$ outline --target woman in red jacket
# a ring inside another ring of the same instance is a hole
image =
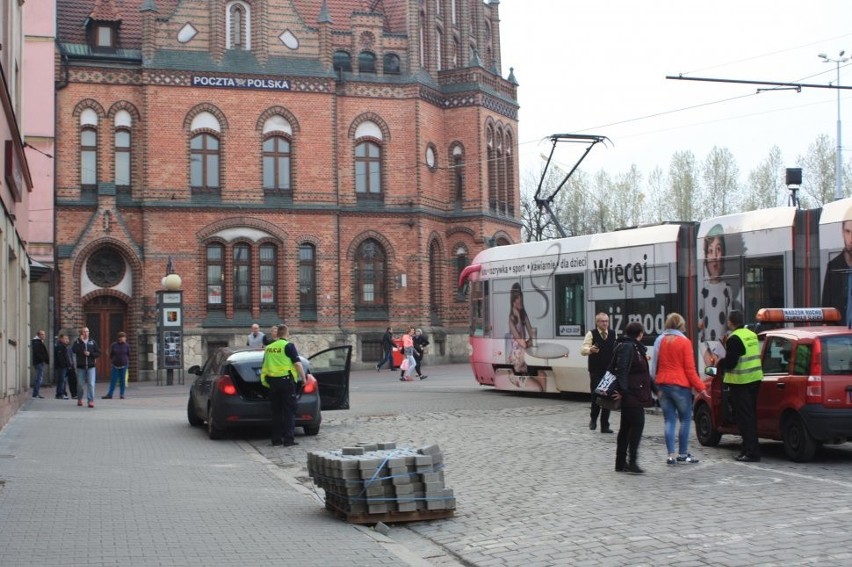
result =
[[[668,453],[667,464],[672,465],[679,463],[698,463],[697,459],[688,452],[688,447],[693,400],[693,388],[699,392],[705,390],[705,386],[698,376],[695,363],[695,353],[692,342],[684,335],[685,321],[679,313],[670,313],[666,319],[664,332],[655,340],[652,370],[660,394],[660,402],[664,417],[664,434]],[[674,438],[675,426],[679,418],[680,428],[678,438],[678,453],[675,453]]]

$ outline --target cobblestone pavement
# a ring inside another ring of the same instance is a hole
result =
[[[639,456],[645,475],[614,473],[615,436],[588,430],[588,398],[561,399],[521,396],[485,390],[476,386],[466,366],[430,367],[428,381],[400,384],[392,373],[357,373],[353,380],[353,411],[325,413],[320,436],[302,439],[298,452],[255,444],[257,449],[297,480],[311,487],[304,464],[306,450],[338,448],[358,442],[385,441],[418,444],[438,443],[445,453],[446,483],[455,493],[459,507],[453,519],[394,526],[389,535],[418,550],[413,532],[444,551],[430,557],[434,564],[453,560],[469,565],[725,565],[848,565],[852,559],[852,546],[847,542],[852,524],[852,444],[824,448],[811,463],[796,464],[786,460],[779,442],[762,442],[764,457],[762,463],[736,463],[732,458],[739,450],[739,437],[724,437],[719,448],[700,447],[692,434],[691,452],[701,460],[696,464],[667,465],[661,414],[648,413]],[[620,415],[614,412],[611,426],[617,431]],[[399,401],[391,406],[389,395]]]
[[[0,434],[0,565],[418,565],[423,566],[688,565],[849,565],[852,548],[847,542],[852,522],[852,444],[826,448],[809,464],[787,462],[779,443],[763,442],[764,461],[754,464],[733,462],[739,439],[726,437],[718,448],[690,447],[702,462],[692,465],[666,466],[661,416],[649,413],[639,457],[646,475],[614,473],[615,436],[588,430],[588,397],[561,398],[514,395],[477,387],[465,365],[428,367],[428,381],[399,383],[395,373],[353,372],[351,411],[326,412],[319,436],[299,436],[299,447],[273,448],[263,434],[250,431],[222,443],[208,440],[203,429],[188,427],[185,414],[187,385],[131,384],[127,400],[97,400],[96,409],[78,408],[71,400],[30,400]],[[392,525],[387,536],[336,519],[323,510],[322,494],[307,478],[306,453],[373,441],[440,445],[445,455],[446,485],[455,491],[458,507],[453,519]]]

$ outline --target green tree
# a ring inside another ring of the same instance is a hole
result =
[[[749,173],[749,180],[742,204],[742,210],[747,211],[776,207],[782,205],[787,202],[784,195],[785,187],[781,180],[782,164],[781,149],[777,146],[773,146],[765,160],[756,168]]]
[[[800,199],[802,206],[807,208],[821,205],[834,200],[835,188],[835,148],[828,136],[823,134],[818,136],[816,140],[809,146],[805,156],[800,156],[798,161],[802,164],[803,172],[802,189],[800,193]]]
[[[694,154],[687,150],[673,154],[669,169],[669,188],[666,200],[669,204],[670,209],[676,220],[690,220],[700,218],[700,211],[696,201],[698,185],[698,174]]]
[[[739,187],[739,170],[733,155],[727,148],[721,148],[714,146],[703,163],[702,174],[703,185],[701,189],[699,202],[703,205],[697,208],[702,217],[713,217],[729,214],[740,210]]]

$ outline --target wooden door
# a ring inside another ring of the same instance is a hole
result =
[[[97,360],[96,364],[97,382],[109,381],[111,373],[111,366],[108,354],[110,346],[117,339],[116,335],[120,331],[128,332],[125,327],[127,307],[124,302],[116,298],[108,296],[103,296],[93,300],[86,305],[85,312],[86,325],[90,331],[90,338],[95,340],[101,351],[101,355]]]

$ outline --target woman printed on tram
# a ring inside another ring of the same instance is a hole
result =
[[[510,293],[510,303],[509,324],[510,334],[512,339],[511,348],[508,353],[508,360],[517,375],[526,375],[528,371],[525,359],[525,349],[532,344],[530,340],[534,337],[534,332],[524,305],[523,295],[520,283],[513,283]]]
[[[701,291],[698,326],[699,332],[699,340],[702,345],[702,354],[706,362],[721,342],[726,331],[726,321],[733,304],[733,291],[730,286],[723,278],[725,271],[726,245],[723,227],[718,224],[711,228],[704,239],[704,257],[705,279]]]

